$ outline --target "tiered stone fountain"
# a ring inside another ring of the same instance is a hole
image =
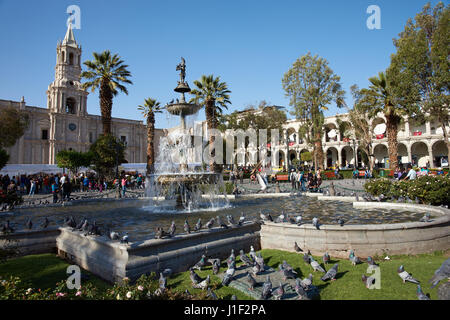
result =
[[[149,187],[151,190],[147,194],[151,197],[157,197],[164,196],[167,201],[176,198],[176,209],[190,209],[200,205],[202,193],[197,186],[203,184],[216,185],[220,179],[220,174],[202,171],[204,172],[189,171],[188,162],[186,155],[191,147],[190,136],[186,128],[186,117],[197,113],[201,106],[193,103],[186,102],[185,93],[192,92],[189,86],[185,79],[185,72],[186,68],[185,61],[182,57],[182,61],[175,70],[180,71],[180,80],[174,91],[181,94],[181,98],[174,103],[167,104],[165,108],[169,113],[180,117],[181,121],[181,130],[177,130],[177,132],[162,139],[159,146],[160,154],[157,160],[158,165],[154,174],[149,175]],[[181,155],[177,164],[173,159],[174,153]],[[210,195],[209,201],[215,197]],[[165,206],[169,205],[166,201]]]

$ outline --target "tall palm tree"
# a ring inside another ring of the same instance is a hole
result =
[[[371,83],[368,89],[362,89],[361,92],[362,97],[360,102],[367,105],[369,112],[369,117],[374,118],[379,112],[383,113],[386,119],[386,129],[388,141],[389,163],[389,168],[395,170],[398,166],[398,143],[397,139],[398,127],[402,118],[401,109],[395,106],[394,97],[390,89],[388,81],[384,72],[379,72],[378,76],[368,78]]]
[[[106,135],[111,134],[111,118],[113,99],[119,92],[123,92],[128,95],[128,90],[122,83],[133,84],[129,79],[132,75],[127,69],[129,65],[125,65],[123,60],[116,54],[112,55],[108,49],[99,54],[100,53],[93,52],[94,60],[90,61],[85,61],[84,64],[88,67],[88,71],[81,72],[81,77],[89,80],[83,84],[83,88],[87,89],[91,88],[91,92],[95,92],[96,89],[99,89],[100,108],[101,112],[103,127],[103,134]]]
[[[190,101],[190,103],[195,103],[204,107],[205,111],[208,131],[209,148],[211,157],[210,164],[210,171],[216,172],[218,168],[214,160],[215,151],[213,147],[214,141],[214,136],[211,135],[211,130],[216,129],[218,122],[217,117],[223,113],[223,109],[227,109],[227,104],[231,104],[229,93],[231,93],[225,82],[220,82],[220,77],[214,78],[213,74],[207,76],[203,75],[200,80],[195,80],[194,83],[197,88],[191,91],[194,96]]]
[[[154,99],[146,98],[143,105],[139,105],[138,108],[142,113],[147,120],[147,174],[151,174],[154,173],[155,154],[154,147],[155,118],[155,113],[161,113],[163,108],[160,106],[160,102],[159,102]]]

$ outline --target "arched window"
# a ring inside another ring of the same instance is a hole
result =
[[[75,114],[76,112],[76,100],[73,98],[71,97],[66,99],[66,103],[65,110],[66,108],[66,113],[71,114]]]
[[[69,53],[69,64],[72,65],[73,65],[73,57],[74,59],[73,53]]]

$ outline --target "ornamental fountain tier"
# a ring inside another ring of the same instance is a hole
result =
[[[181,133],[172,134],[160,140],[160,156],[158,169],[154,173],[149,175],[150,184],[150,188],[157,191],[149,196],[163,196],[167,199],[176,198],[176,207],[179,209],[190,209],[200,204],[202,196],[198,186],[202,184],[215,184],[219,181],[220,175],[216,173],[207,172],[189,171],[187,155],[190,148],[190,136],[186,130],[186,117],[197,113],[201,106],[193,103],[186,102],[185,93],[191,92],[189,85],[185,80],[186,70],[185,58],[181,58],[182,62],[177,65],[176,70],[180,72],[180,79],[177,86],[174,91],[180,93],[181,97],[174,103],[166,104],[165,109],[171,114],[180,117],[181,123],[181,130],[176,130]],[[174,153],[178,153],[180,161],[177,163],[173,161]],[[209,201],[214,198],[214,194],[210,194]]]

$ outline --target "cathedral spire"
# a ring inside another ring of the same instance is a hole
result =
[[[68,26],[66,34],[63,41],[63,45],[72,45],[76,47],[77,46],[76,41],[74,37],[73,31],[72,28],[71,20],[68,21]]]

